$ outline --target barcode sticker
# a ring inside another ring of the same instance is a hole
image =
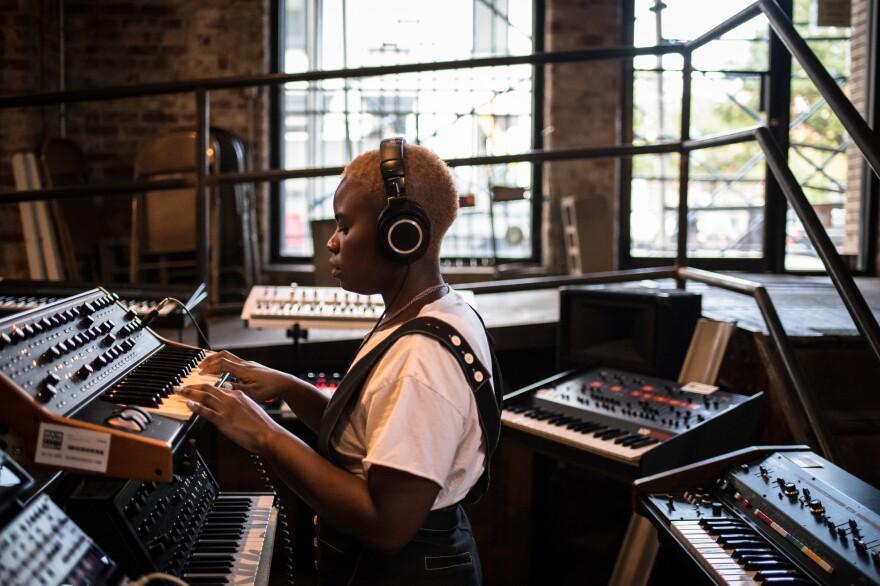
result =
[[[73,427],[48,423],[41,423],[38,438],[38,442],[35,458],[36,463],[96,472],[107,472],[111,435],[107,433],[81,429]]]

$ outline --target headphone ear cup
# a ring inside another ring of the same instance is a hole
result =
[[[410,263],[415,261],[422,257],[427,250],[430,239],[430,223],[423,209],[418,203],[407,198],[389,198],[388,205],[379,217],[377,227],[378,244],[383,253],[389,258],[397,262]]]

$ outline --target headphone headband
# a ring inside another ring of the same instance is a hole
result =
[[[386,193],[390,197],[402,197],[406,196],[405,175],[404,150],[405,146],[405,139],[400,137],[381,140],[380,146],[380,170]]]

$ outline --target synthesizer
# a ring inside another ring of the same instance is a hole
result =
[[[707,583],[744,585],[749,584],[806,584],[843,585],[880,583],[880,491],[843,470],[802,446],[768,446],[749,448],[636,481],[633,486],[634,506],[657,527],[662,547],[668,547],[680,554]]]
[[[242,493],[222,492],[197,452],[189,452],[185,466],[168,483],[134,480],[127,481],[104,478],[90,478],[64,503],[67,513],[115,562],[126,575],[134,577],[158,571],[176,576],[190,584],[268,584],[278,514],[273,493]]]
[[[344,376],[342,372],[336,371],[318,371],[298,374],[295,376],[311,384],[324,393],[329,396],[333,394]],[[273,417],[284,420],[291,419],[296,419],[296,416],[287,404],[279,398],[267,399],[262,403],[262,407]]]
[[[11,458],[4,451],[0,451],[0,584],[7,586],[30,586],[37,583],[46,586],[99,586],[112,583],[116,565],[47,495],[41,494],[29,500],[25,498],[34,484],[33,478]]]
[[[385,308],[381,295],[361,295],[336,287],[270,286],[255,286],[250,291],[241,312],[241,318],[248,327],[256,328],[265,327],[291,327],[295,324],[312,327],[333,329],[337,328],[350,329],[369,328],[379,319]]]
[[[339,287],[290,286],[256,286],[251,289],[239,316],[249,328],[289,328],[296,325],[328,329],[370,329],[382,315],[385,309],[383,298],[379,295],[365,295],[349,292]],[[471,306],[476,306],[473,291],[457,290]]]
[[[100,547],[57,506],[45,495],[39,495],[28,503],[14,518],[0,528],[0,584],[7,586],[31,586],[37,584],[48,586],[98,586],[115,583],[112,578],[116,567]]]
[[[25,463],[46,465],[61,470],[162,482],[170,481],[173,474],[173,457],[178,445],[194,432],[199,423],[171,390],[174,385],[197,383],[221,384],[226,377],[200,377],[196,367],[205,354],[204,350],[163,339],[154,333],[135,311],[127,307],[116,294],[99,288],[0,318],[0,442],[13,457]]]
[[[629,479],[656,472],[752,444],[759,433],[762,393],[746,396],[724,391],[705,385],[683,385],[670,380],[609,368],[575,368],[505,395],[501,419],[506,431],[554,455],[562,453],[582,463],[609,464]]]
[[[180,329],[186,327],[190,319],[187,312],[198,319],[208,295],[206,286],[202,284],[192,286],[141,284],[114,284],[111,291],[118,296],[118,302],[128,309],[132,310],[142,319],[158,308],[158,312],[151,325],[156,328],[169,328]],[[86,291],[96,288],[98,284],[73,282],[17,280],[0,279],[0,316],[12,314],[45,306]],[[172,298],[180,301],[183,307],[173,303],[159,307],[160,302],[166,298]]]

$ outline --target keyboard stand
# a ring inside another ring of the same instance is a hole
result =
[[[656,530],[648,519],[633,512],[626,533],[609,582],[609,586],[647,586],[659,548],[659,542]]]

